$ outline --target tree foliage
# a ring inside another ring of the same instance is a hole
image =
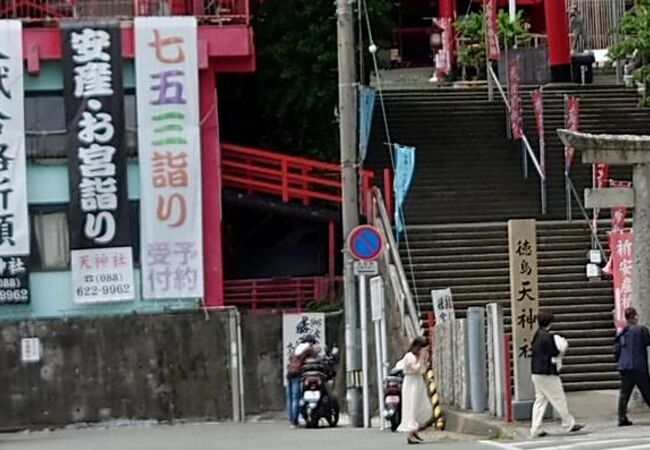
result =
[[[634,6],[623,14],[615,30],[615,32],[621,35],[621,41],[609,48],[610,57],[614,60],[632,60],[635,69],[632,74],[636,80],[641,83],[646,83],[650,82],[650,0],[637,0]]]
[[[258,4],[254,25],[258,59],[258,69],[256,75],[257,105],[260,121],[261,144],[283,151],[292,151],[332,159],[337,154],[338,130],[335,113],[338,100],[337,49],[337,34],[334,2],[330,0],[264,0]],[[390,6],[387,0],[368,0],[368,6],[374,27],[375,19],[383,18],[383,24]]]
[[[482,11],[471,13],[457,20],[455,25],[459,36],[458,57],[458,61],[460,65],[471,69],[477,74],[485,72],[486,53],[485,42],[485,28],[484,24],[485,20],[484,12]],[[509,48],[515,44],[520,45],[527,45],[530,39],[529,34],[524,26],[522,17],[523,11],[517,11],[515,21],[511,23],[508,12],[500,10],[498,14],[498,33],[500,44],[503,45],[504,39]]]

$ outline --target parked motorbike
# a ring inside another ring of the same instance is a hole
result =
[[[400,370],[392,369],[384,380],[384,418],[390,422],[391,431],[395,432],[401,422],[401,391],[403,380],[403,372]]]
[[[334,427],[338,424],[340,409],[337,398],[333,394],[334,381],[338,362],[338,349],[334,346],[331,351],[327,350],[321,356],[304,359],[301,374],[302,398],[300,404],[300,412],[308,428],[317,428],[321,419],[325,419],[330,427]]]

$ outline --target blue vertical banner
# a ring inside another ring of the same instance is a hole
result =
[[[396,235],[398,239],[404,229],[403,206],[411,184],[415,166],[415,148],[406,146],[395,145],[395,169],[393,187],[394,185],[395,209],[395,217]]]
[[[376,93],[375,89],[365,86],[361,86],[359,90],[359,155],[358,160],[360,163],[364,163],[367,153],[373,116]]]

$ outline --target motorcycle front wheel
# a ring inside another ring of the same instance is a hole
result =
[[[337,399],[336,398],[332,398],[331,402],[330,415],[327,420],[330,427],[336,427],[338,423],[339,419],[340,411],[340,407]]]
[[[397,411],[390,419],[390,428],[392,432],[398,431],[397,430],[401,422],[401,415],[399,411]]]
[[[313,414],[306,418],[306,427],[309,428],[318,428],[319,424],[319,418],[317,415]]]

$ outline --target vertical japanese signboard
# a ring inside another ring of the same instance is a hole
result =
[[[26,187],[26,156],[24,114],[23,60],[22,45],[22,26],[20,21],[0,20],[0,304],[29,303],[28,271],[25,263],[30,250],[28,207]]]
[[[23,69],[22,36],[21,22],[0,20],[0,256],[29,255],[29,242],[30,244],[27,205],[26,182]]]
[[[633,261],[632,257],[633,245],[633,233],[630,231],[612,231],[609,235],[609,244],[611,252],[611,258],[615,306],[614,312],[615,318],[615,325],[617,329],[623,328],[626,324],[624,313],[625,309],[631,306],[632,284],[632,273]]]
[[[497,0],[484,0],[483,4],[485,15],[485,24],[488,55],[488,59],[492,61],[498,61],[500,58],[500,51],[498,33],[498,15]]]
[[[431,290],[431,294],[436,322],[436,324],[451,322],[455,319],[455,313],[453,303],[451,289],[447,288],[445,289],[437,289]]]
[[[325,317],[324,313],[301,313],[299,314],[283,314],[283,351],[284,359],[283,363],[284,371],[284,375],[283,379],[286,380],[286,367],[289,358],[294,352],[302,337],[310,335],[316,338],[318,345],[322,348],[326,345],[325,326]]]
[[[144,298],[197,298],[203,295],[202,222],[198,72],[196,19],[188,17],[137,17],[135,21],[136,86],[141,187],[141,213],[142,281]]]
[[[534,391],[531,379],[531,372],[532,340],[537,328],[537,318],[539,306],[536,237],[536,222],[532,220],[508,220],[511,307],[514,365],[515,400],[520,401],[534,399]]]
[[[26,264],[27,260],[27,256],[13,256],[11,257],[4,257],[0,258],[0,304],[23,304],[28,303],[30,299],[30,295],[28,283],[28,273]]]
[[[522,138],[523,134],[523,126],[522,107],[519,89],[519,60],[515,57],[508,60],[508,85],[510,109],[510,119],[513,139],[518,140]]]
[[[62,24],[62,38],[65,106],[68,135],[67,151],[69,168],[70,196],[69,219],[73,299],[78,302],[129,300],[134,298],[134,290],[128,202],[126,178],[126,152],[124,132],[124,99],[122,73],[120,27],[118,21],[71,22]]]

